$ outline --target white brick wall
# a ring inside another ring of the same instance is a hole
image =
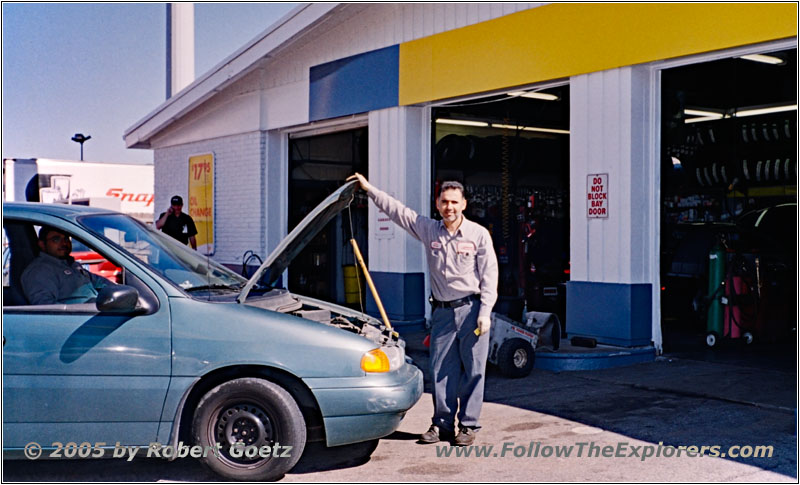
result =
[[[266,135],[260,132],[253,132],[244,134],[222,137],[154,150],[155,170],[155,189],[156,217],[168,207],[170,197],[179,194],[188,205],[188,160],[190,156],[213,153],[215,162],[215,192],[214,201],[216,253],[213,258],[219,262],[229,264],[241,264],[244,251],[253,250],[263,258],[265,254],[264,209],[265,192],[264,169],[266,146]]]
[[[280,127],[306,123],[308,114],[308,79],[310,66],[483,21],[541,5],[533,3],[485,4],[348,4],[339,11],[336,18],[320,24],[302,38],[300,43],[278,53],[271,59],[264,61],[260,69],[246,76],[153,139],[155,171],[156,216],[167,207],[171,196],[178,193],[186,199],[188,187],[188,156],[213,152],[215,156],[215,260],[228,264],[240,264],[243,253],[248,250],[256,251],[263,259],[285,233],[286,196],[285,149],[280,146]],[[275,134],[269,165],[267,161],[267,138],[264,131],[269,129]],[[276,173],[281,173],[282,182],[276,180]],[[291,110],[291,116],[279,112]],[[271,233],[267,234],[267,219]]]

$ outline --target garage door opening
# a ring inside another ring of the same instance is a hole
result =
[[[288,268],[288,287],[290,291],[358,309],[364,304],[365,292],[359,290],[355,263],[350,238],[354,236],[364,257],[368,256],[367,237],[367,197],[359,191],[349,210],[345,210],[332,220],[305,248],[294,260]],[[326,197],[342,185],[345,179],[356,171],[368,176],[368,130],[364,128],[307,137],[294,137],[289,140],[289,232]]]
[[[730,345],[733,339],[742,343],[757,342],[771,346],[786,341],[793,347],[784,354],[793,362],[796,331],[797,103],[797,50],[793,49],[725,59],[662,70],[661,239],[662,325],[665,352]]]
[[[439,218],[434,201],[442,181],[456,180],[464,184],[468,201],[466,217],[486,227],[491,233],[500,268],[499,297],[495,310],[520,321],[523,310],[556,313],[565,329],[566,299],[565,283],[569,275],[569,85],[542,89],[529,89],[441,106],[433,109],[433,196],[431,213]]]

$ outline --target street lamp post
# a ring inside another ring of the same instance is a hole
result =
[[[83,144],[90,139],[91,139],[91,136],[85,136],[81,133],[76,133],[71,139],[71,140],[80,144],[80,159],[82,162],[84,158],[83,155]]]

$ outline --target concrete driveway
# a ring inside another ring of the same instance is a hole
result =
[[[656,362],[608,370],[554,373],[535,369],[529,377],[509,380],[490,367],[481,430],[474,448],[456,449],[443,445],[416,445],[417,435],[428,428],[433,404],[428,393],[409,412],[396,433],[381,440],[369,459],[370,443],[332,449],[310,448],[296,468],[282,480],[288,482],[441,482],[599,481],[698,482],[797,482],[796,373],[689,359],[660,358]],[[65,462],[4,462],[3,481],[218,481],[194,460],[182,459],[171,462],[137,459],[129,463],[116,460]],[[715,449],[718,456],[687,456],[688,451],[675,449],[680,446]],[[411,344],[408,352],[423,369],[427,365],[425,351]],[[730,456],[770,452],[772,457]]]

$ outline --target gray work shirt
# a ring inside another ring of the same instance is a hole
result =
[[[391,220],[425,245],[425,252],[430,271],[431,288],[434,298],[440,301],[450,301],[466,297],[473,294],[480,294],[479,316],[489,316],[497,298],[498,276],[498,265],[490,234],[486,229],[462,216],[462,223],[456,232],[451,235],[442,221],[438,221],[422,216],[382,191],[373,187],[368,194],[378,208],[386,214]]]
[[[86,303],[97,297],[97,290],[111,284],[108,280],[89,272],[71,258],[63,260],[42,252],[30,263],[21,276],[21,284],[23,292],[31,305]]]

